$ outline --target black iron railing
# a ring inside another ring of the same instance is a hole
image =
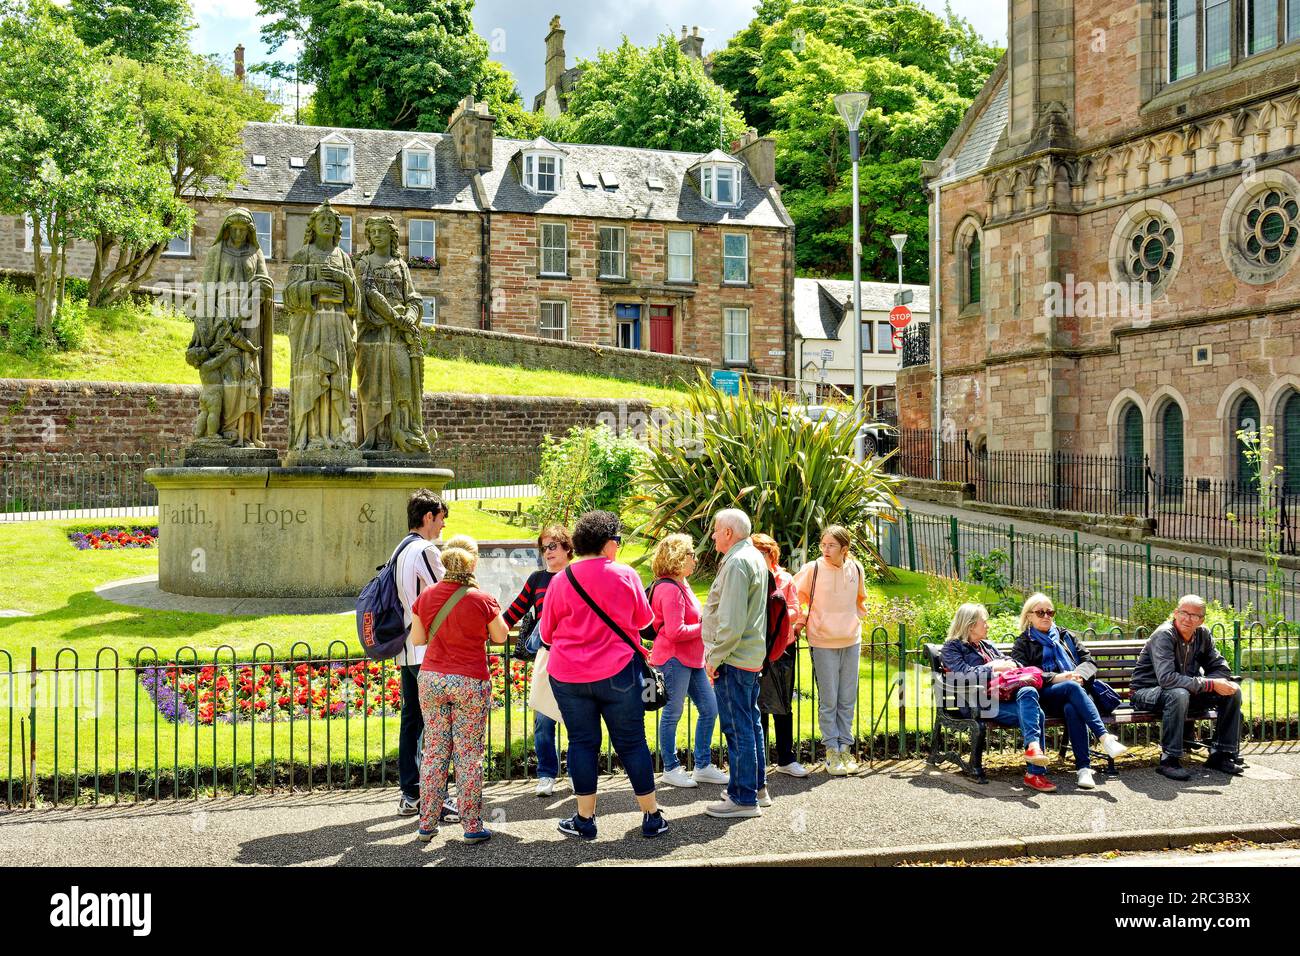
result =
[[[915,324],[903,330],[902,336],[901,363],[903,368],[926,365],[930,363],[930,330],[928,324]]]

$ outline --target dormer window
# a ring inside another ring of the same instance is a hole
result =
[[[320,142],[321,182],[331,184],[352,184],[354,180],[353,145],[341,136],[330,136]]]
[[[702,172],[703,194],[705,199],[717,205],[734,205],[738,200],[738,194],[739,190],[735,168],[726,166],[704,167]]]
[[[522,182],[525,188],[534,193],[545,195],[554,195],[562,190],[564,177],[564,152],[558,147],[544,138],[535,139],[522,153]]]
[[[719,150],[714,150],[697,161],[693,169],[697,176],[701,195],[710,204],[718,206],[734,206],[739,203],[741,186],[740,165],[734,158]]]
[[[435,178],[432,147],[422,141],[414,141],[403,148],[402,155],[403,185],[407,188],[434,188]]]

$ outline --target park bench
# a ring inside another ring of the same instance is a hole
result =
[[[945,680],[946,671],[942,662],[942,644],[925,643],[923,649],[931,668],[935,693],[935,719],[928,762],[934,766],[950,761],[978,783],[988,783],[983,767],[983,758],[988,735],[987,722],[976,717],[965,717],[961,715],[956,689]],[[1098,668],[1097,677],[1105,681],[1120,697],[1123,703],[1110,715],[1102,715],[1103,722],[1109,727],[1117,728],[1135,724],[1159,724],[1162,716],[1152,712],[1136,710],[1129,704],[1132,675],[1145,640],[1096,640],[1085,642]],[[971,740],[971,756],[968,762],[956,749],[941,750],[944,730],[968,734]],[[1200,749],[1194,738],[1194,721],[1217,718],[1217,712],[1212,709],[1191,715],[1183,736],[1190,746]],[[1090,749],[1094,758],[1105,761],[1107,776],[1117,776],[1114,760],[1097,749]],[[1045,728],[1064,726],[1064,719],[1045,715]],[[1063,756],[1069,743],[1062,733],[1059,753]],[[1012,644],[994,644],[1004,654],[1009,654]]]

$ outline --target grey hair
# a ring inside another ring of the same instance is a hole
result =
[[[957,638],[967,644],[971,628],[979,621],[987,621],[989,617],[988,611],[982,604],[974,603],[965,603],[958,607],[953,617],[948,633],[948,639]]]
[[[730,508],[718,512],[714,518],[715,523],[731,530],[740,538],[748,538],[752,533],[752,525],[749,516],[740,509]]]
[[[1207,609],[1207,603],[1201,596],[1194,594],[1188,594],[1181,597],[1178,601],[1175,610],[1186,604],[1195,606],[1204,613]]]

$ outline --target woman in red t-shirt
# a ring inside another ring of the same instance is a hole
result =
[[[505,644],[509,636],[496,599],[477,588],[474,576],[478,555],[461,548],[448,547],[441,554],[446,574],[438,585],[421,593],[413,606],[412,642],[417,645],[428,645],[418,677],[419,698],[425,725],[424,750],[420,771],[420,805],[419,840],[428,842],[437,831],[437,813],[447,798],[448,772],[454,755],[459,787],[459,812],[466,842],[483,842],[492,836],[482,823],[482,785],[485,736],[491,693],[484,642]],[[433,635],[428,630],[447,602],[455,597],[456,602]]]

